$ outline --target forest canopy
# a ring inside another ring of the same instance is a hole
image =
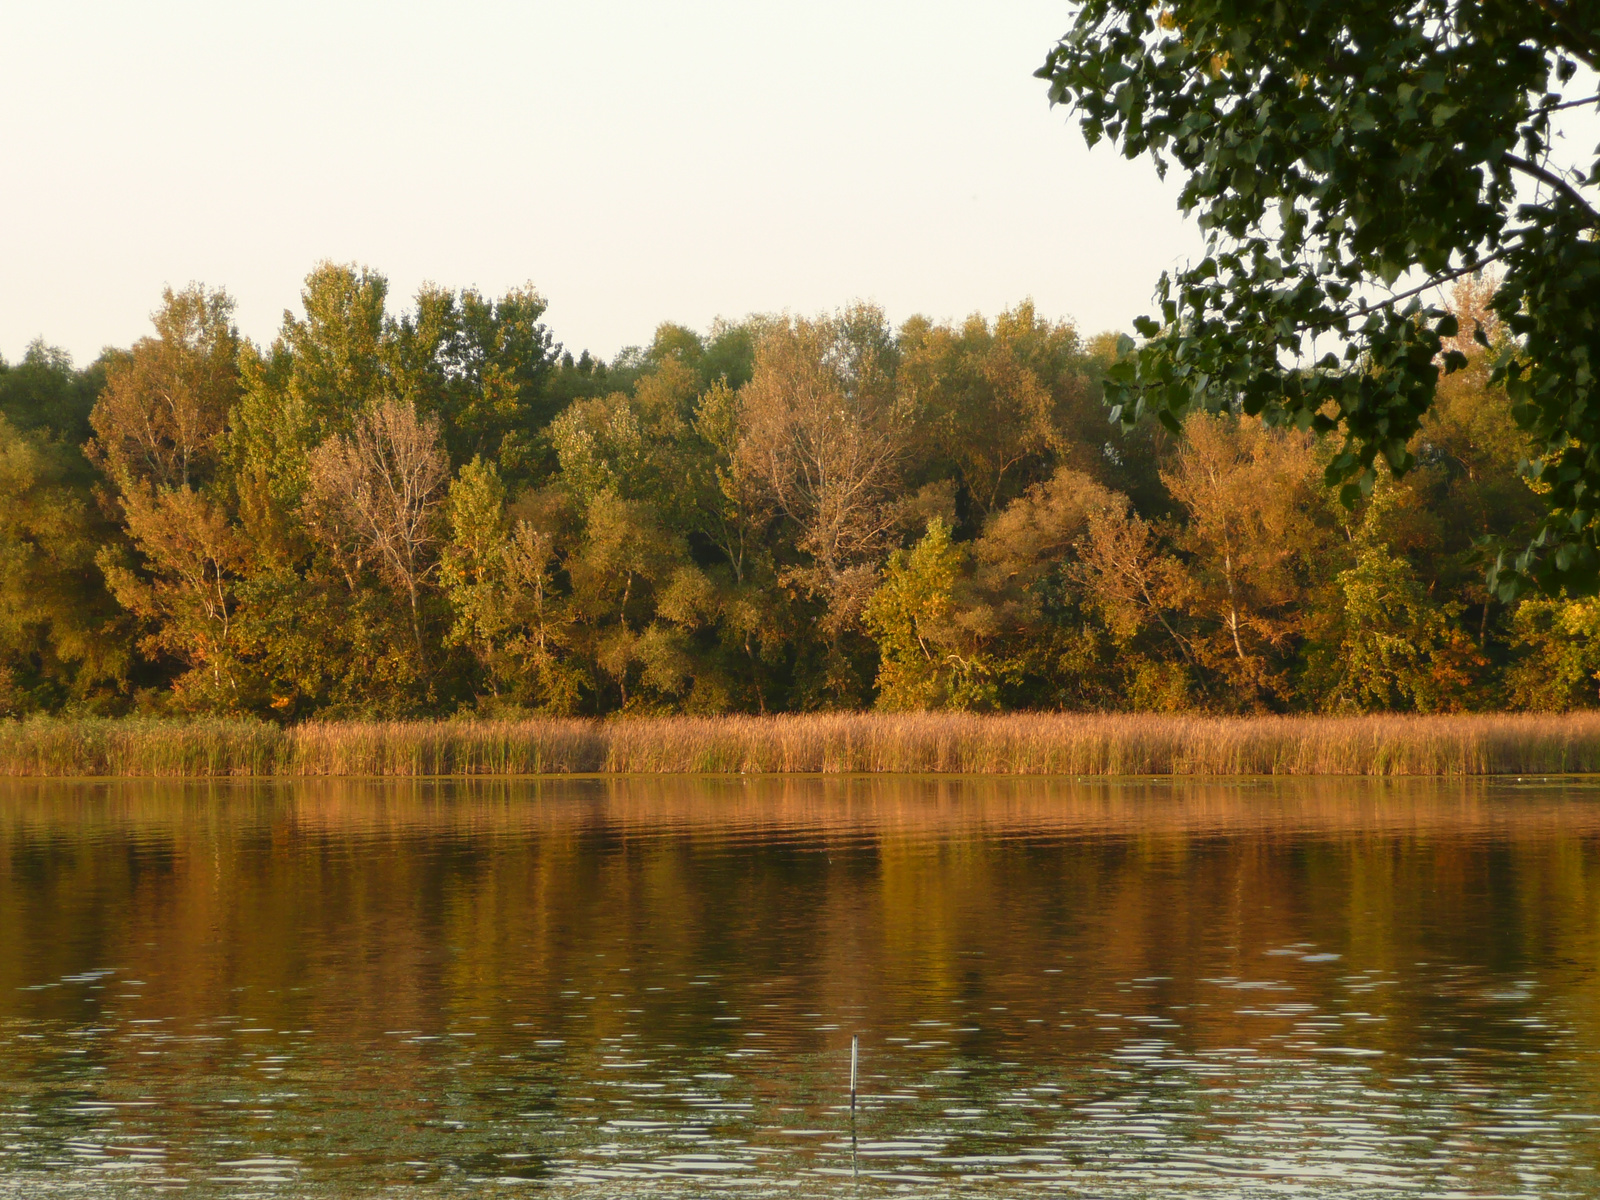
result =
[[[1541,495],[1517,471],[1531,444],[1493,362],[1506,336],[1485,280],[1463,277],[1437,354],[1460,357],[1404,446],[1413,468],[1399,478],[1376,459],[1370,486],[1349,506],[1320,483],[1341,449],[1233,407],[1187,413],[1176,433],[1152,416],[1115,421],[1103,400],[1119,337],[1088,336],[1023,304],[990,318],[890,321],[870,304],[812,317],[756,315],[701,331],[663,323],[650,344],[607,360],[563,350],[545,323],[545,299],[530,286],[499,297],[428,287],[402,308],[374,271],[323,263],[269,346],[240,336],[227,294],[195,286],[163,295],[149,335],[82,368],[42,343],[0,370],[0,713],[249,713],[284,721],[353,716],[769,712],[845,708],[1010,710],[1407,711],[1595,706],[1600,675],[1600,608],[1593,601],[1499,596],[1485,588],[1484,537],[1529,538],[1545,518]]]

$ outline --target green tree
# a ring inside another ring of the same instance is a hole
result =
[[[986,517],[1041,477],[1053,460],[1083,470],[1098,465],[1110,430],[1099,404],[1089,405],[1092,388],[1076,329],[1066,324],[1053,324],[1038,317],[1030,301],[990,322],[975,314],[958,329],[915,318],[900,333],[899,389],[913,406],[937,455],[953,466],[976,514]]]
[[[1493,563],[1497,545],[1525,542],[1537,529],[1544,505],[1518,466],[1535,451],[1526,432],[1516,425],[1507,391],[1493,381],[1493,358],[1509,336],[1488,303],[1496,284],[1486,277],[1458,281],[1449,306],[1461,323],[1462,332],[1445,343],[1462,354],[1467,366],[1441,380],[1435,401],[1412,445],[1419,466],[1405,480],[1419,495],[1419,504],[1434,516],[1433,545],[1405,547],[1438,594],[1456,599],[1473,613],[1478,645],[1487,651],[1498,634],[1506,608],[1487,585],[1484,568]],[[1467,331],[1482,328],[1490,347],[1479,345]]]
[[[677,652],[680,644],[657,620],[657,597],[689,563],[681,535],[663,524],[654,506],[603,490],[589,502],[583,516],[583,537],[565,563],[571,586],[571,610],[581,654],[598,668],[596,682],[613,686],[620,707],[654,708],[687,690],[692,675]]]
[[[556,417],[548,431],[557,456],[562,487],[583,508],[603,492],[634,498],[652,494],[657,474],[656,454],[662,449],[661,443],[647,436],[646,426],[631,396],[614,392],[608,396],[576,401]]]
[[[1600,602],[1593,598],[1559,600],[1536,597],[1519,604],[1513,617],[1514,645],[1519,655],[1507,672],[1508,698],[1518,707],[1541,711],[1566,711],[1578,708],[1592,708],[1600,704]]]
[[[92,494],[96,473],[81,448],[93,433],[88,417],[105,380],[105,359],[77,371],[66,353],[36,340],[16,365],[0,361],[0,716],[64,708],[115,711],[126,703],[137,679],[130,622],[107,590],[94,558],[100,546],[120,540],[115,521]]]
[[[464,463],[474,456],[492,457],[513,480],[527,479],[536,468],[539,451],[532,434],[535,427],[547,423],[552,415],[545,392],[556,352],[552,336],[540,319],[547,308],[544,298],[529,284],[494,301],[469,288],[459,293],[428,284],[418,292],[415,309],[387,322],[384,349],[395,395],[412,401],[424,415],[440,420],[444,444],[453,462]]]
[[[0,357],[0,415],[19,433],[43,432],[73,447],[82,445],[92,434],[88,417],[105,383],[105,362],[104,357],[80,371],[73,368],[70,356],[63,350],[48,346],[40,339],[29,344],[20,363],[8,364]]]
[[[1443,344],[1460,329],[1453,313],[1421,301],[1432,289],[1494,263],[1504,272],[1492,304],[1513,337],[1496,368],[1539,452],[1531,472],[1546,485],[1547,513],[1525,551],[1497,568],[1497,584],[1507,597],[1524,587],[1594,589],[1600,582],[1600,514],[1587,500],[1600,486],[1600,413],[1592,364],[1600,355],[1600,254],[1597,163],[1565,158],[1556,126],[1561,109],[1594,105],[1591,73],[1600,66],[1600,12],[1572,0],[1461,4],[1450,0],[1321,0],[1289,5],[1267,0],[1082,0],[1070,30],[1040,68],[1054,100],[1074,105],[1089,143],[1105,138],[1186,172],[1179,204],[1197,215],[1209,243],[1203,260],[1160,281],[1158,316],[1135,323],[1147,340],[1108,371],[1107,390],[1125,421],[1152,412],[1173,427],[1193,407],[1239,406],[1265,420],[1347,436],[1326,472],[1350,500],[1371,489],[1379,456],[1399,475],[1412,465],[1411,441],[1434,399],[1440,374],[1466,366],[1462,353]]]
[[[72,706],[89,709],[114,707],[127,688],[133,668],[128,622],[107,592],[95,560],[99,546],[117,536],[92,500],[84,480],[86,464],[75,447],[62,444],[41,427],[25,434],[0,415],[0,716]]]
[[[995,707],[998,698],[994,665],[975,643],[969,629],[962,629],[956,594],[964,552],[951,542],[949,528],[938,517],[928,523],[925,535],[909,550],[897,550],[890,556],[880,584],[865,607],[864,622],[878,643],[881,658],[877,681],[879,707],[892,711],[914,709],[985,709]]]
[[[1436,599],[1409,559],[1385,541],[1385,531],[1396,508],[1404,502],[1399,486],[1383,477],[1352,533],[1353,563],[1334,578],[1335,616],[1334,632],[1325,642],[1309,646],[1307,683],[1324,707],[1334,710],[1439,712],[1469,706],[1477,674],[1486,661],[1458,622],[1463,607],[1455,601]]]
[[[1459,706],[1458,695],[1471,678],[1462,668],[1471,666],[1472,650],[1454,624],[1459,612],[1455,605],[1434,603],[1408,562],[1380,543],[1370,542],[1357,548],[1355,565],[1337,576],[1343,602],[1343,635],[1338,645],[1338,677],[1327,700],[1334,709],[1434,712]]]
[[[259,491],[258,513],[279,523],[297,507],[308,483],[310,451],[334,434],[346,434],[357,413],[391,395],[385,362],[387,281],[380,274],[325,262],[308,274],[302,294],[304,319],[285,310],[280,335],[264,354],[250,347],[241,355],[243,395],[231,414],[228,441],[233,472],[243,488]]]
[[[436,576],[444,533],[442,508],[451,466],[478,457],[493,463],[512,487],[528,484],[547,468],[541,425],[548,416],[555,347],[542,321],[545,301],[529,286],[492,301],[478,293],[425,286],[408,312],[389,312],[387,280],[367,269],[324,262],[306,278],[302,317],[286,312],[280,335],[264,354],[247,347],[241,356],[244,389],[229,418],[227,474],[249,560],[235,594],[241,606],[240,635],[269,702],[285,716],[317,711],[399,713],[451,705],[472,692],[475,659],[444,643],[452,622]]]
[[[494,703],[558,713],[575,712],[582,700],[585,678],[570,660],[570,606],[558,583],[558,533],[548,522],[523,517],[513,521],[506,508],[506,490],[493,464],[475,459],[460,471],[449,495],[450,538],[443,551],[440,576],[455,617],[449,640],[472,650]]]

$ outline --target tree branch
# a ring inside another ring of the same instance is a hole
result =
[[[1534,116],[1562,111],[1585,106],[1600,103],[1600,95],[1596,95],[1553,104],[1534,109],[1530,114]]]
[[[1449,282],[1480,271],[1489,264],[1499,260],[1504,256],[1505,251],[1501,250],[1478,260],[1469,265],[1430,277],[1427,281],[1406,291],[1393,294],[1379,302],[1368,304],[1364,298],[1358,299],[1358,310],[1364,313],[1383,309]]]
[[[1570,42],[1566,47],[1593,69],[1600,70],[1600,38],[1572,24],[1570,6],[1551,0],[1535,0],[1536,5],[1547,14],[1555,26],[1566,34]]]
[[[1568,182],[1546,168],[1513,154],[1507,153],[1502,157],[1512,168],[1548,184],[1586,212],[1593,224],[1600,225],[1600,213],[1589,203],[1587,199]]]

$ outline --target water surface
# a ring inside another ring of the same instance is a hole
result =
[[[200,1196],[664,1195],[1592,1196],[1600,1191],[1600,791],[1586,783],[1209,783],[787,778],[211,785],[0,782],[0,1195],[143,1195],[162,1187]],[[850,1037],[861,1038],[860,1096],[853,1123],[847,1096]]]

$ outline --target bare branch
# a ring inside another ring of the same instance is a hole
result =
[[[435,566],[430,553],[437,540],[437,516],[449,471],[436,421],[419,421],[413,405],[390,400],[361,416],[349,438],[335,435],[311,454],[311,497],[314,519],[337,558],[352,544],[357,553],[369,554],[404,592],[410,604],[413,630],[419,655],[423,648],[420,625],[421,587]]]
[[[868,353],[863,366],[853,368],[849,329],[840,321],[802,322],[772,332],[759,353],[756,374],[742,395],[739,454],[782,512],[800,527],[799,547],[811,558],[811,566],[792,577],[827,600],[829,631],[835,638],[853,622],[876,581],[876,564],[898,524],[898,510],[891,495],[904,445],[904,429],[893,419],[892,402]]]

